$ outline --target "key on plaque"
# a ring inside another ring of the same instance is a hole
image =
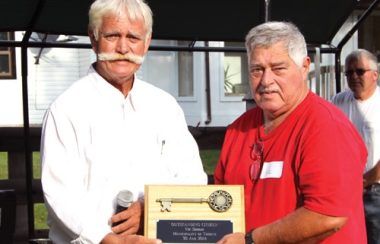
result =
[[[170,212],[172,203],[208,203],[209,207],[213,210],[217,212],[226,212],[231,206],[233,201],[232,196],[226,191],[222,190],[218,190],[213,192],[212,193],[208,198],[160,198],[155,201],[161,203],[161,211],[163,212],[167,211]]]

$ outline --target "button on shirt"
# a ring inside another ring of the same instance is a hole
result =
[[[118,192],[126,189],[132,191],[136,200],[143,197],[144,185],[149,184],[207,184],[207,175],[204,173],[196,142],[189,132],[182,109],[171,95],[143,81],[136,78],[132,89],[126,97],[91,68],[89,74],[75,83],[55,100],[47,112],[44,119],[41,144],[42,178],[43,189],[48,212],[48,222],[50,229],[50,238],[56,243],[99,243],[106,234],[111,232],[110,219],[115,210],[115,199]]]

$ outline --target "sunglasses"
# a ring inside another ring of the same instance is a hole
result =
[[[346,76],[352,76],[355,72],[357,76],[361,76],[368,71],[370,71],[370,69],[362,69],[358,68],[360,69],[348,70],[346,70],[345,73]]]
[[[263,156],[263,143],[260,141],[257,142],[251,146],[251,152],[250,157],[251,155],[252,162],[249,169],[250,178],[252,181],[257,180],[260,176],[261,167]]]

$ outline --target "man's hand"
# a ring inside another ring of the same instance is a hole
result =
[[[127,235],[139,233],[139,231],[142,231],[143,221],[142,222],[143,214],[143,203],[139,201],[137,201],[132,203],[130,207],[128,209],[121,212],[112,216],[111,221],[113,223],[121,222],[121,223],[113,227],[112,226],[112,231],[117,234]]]
[[[101,244],[161,244],[162,242],[161,240],[157,239],[149,239],[143,236],[139,235],[119,235],[111,233],[110,233],[106,235],[106,236],[101,242]]]
[[[161,244],[162,242],[161,240],[155,239],[149,239],[143,236],[139,235],[129,235],[127,236],[123,236],[123,243],[130,244]]]
[[[319,243],[342,228],[347,221],[348,217],[342,217],[330,216],[317,213],[302,207],[301,207],[284,217],[266,225],[258,227],[253,231],[254,237],[254,241],[258,243]],[[229,234],[223,237],[217,244],[245,244],[245,237],[243,233],[232,233],[234,234]]]
[[[217,242],[216,244],[244,244],[245,242],[245,234],[243,233],[233,233],[231,234],[225,235],[222,239]]]

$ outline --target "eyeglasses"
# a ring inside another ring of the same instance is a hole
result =
[[[359,68],[359,69],[350,70],[346,70],[345,73],[346,76],[352,76],[354,72],[355,73],[356,73],[357,76],[361,76],[368,71],[372,70],[370,69],[363,69]]]
[[[251,146],[251,153],[250,155],[252,160],[253,160],[250,166],[249,171],[250,175],[250,179],[253,181],[258,179],[260,175],[262,159],[263,157],[263,145],[261,141],[258,141]]]

